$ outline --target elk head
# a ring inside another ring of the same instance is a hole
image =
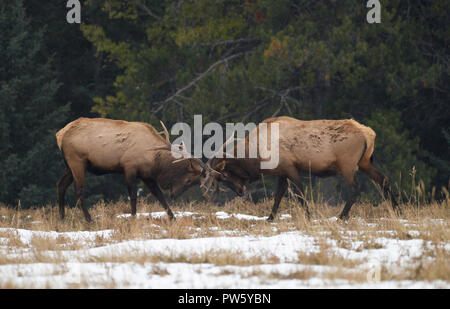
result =
[[[224,152],[224,150],[228,144],[235,140],[240,140],[234,138],[234,131],[231,136],[213,156],[207,161],[206,165],[209,167],[209,171],[201,181],[202,195],[208,199],[209,199],[211,194],[216,194],[219,189],[219,182],[222,182],[226,186],[235,192],[238,196],[243,196],[246,191],[246,184],[248,183],[248,179],[239,173],[239,168],[233,168],[233,162],[238,162],[237,159],[230,158],[224,159],[231,154]],[[217,159],[218,153],[222,153],[224,158]]]
[[[165,135],[166,145],[152,148],[154,150],[166,150],[177,153],[182,155],[182,158],[173,161],[169,169],[168,167],[169,172],[165,173],[165,185],[162,185],[163,189],[168,189],[170,197],[174,198],[181,194],[192,186],[200,183],[202,188],[205,182],[204,179],[211,179],[217,176],[218,172],[211,168],[208,164],[204,163],[201,159],[193,157],[191,154],[186,151],[184,143],[178,144],[170,144],[169,134],[164,124],[161,122],[164,131],[158,133]],[[203,194],[203,190],[202,189],[202,195],[207,198],[209,197]],[[183,170],[183,174],[179,172]]]
[[[213,185],[217,187],[219,182],[223,183],[227,187],[233,191],[239,196],[243,196],[246,191],[246,186],[249,181],[249,179],[242,174],[239,168],[235,168],[234,163],[233,165],[235,159],[223,160],[225,159],[219,159],[214,166],[214,170],[218,172],[218,174],[214,176]]]

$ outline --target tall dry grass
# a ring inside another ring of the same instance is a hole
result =
[[[421,239],[427,244],[421,257],[412,265],[403,266],[398,273],[387,269],[381,269],[381,280],[439,280],[450,281],[450,267],[448,249],[450,242],[450,200],[433,201],[425,204],[410,202],[401,205],[402,213],[393,212],[389,202],[385,201],[376,207],[366,201],[355,204],[350,213],[350,219],[346,221],[336,220],[343,206],[331,206],[316,197],[314,201],[308,200],[312,218],[308,219],[303,208],[293,194],[282,200],[277,218],[271,223],[264,220],[245,220],[232,216],[226,219],[216,217],[216,212],[225,212],[229,214],[244,214],[261,218],[269,214],[272,207],[273,199],[267,198],[255,204],[245,199],[237,198],[220,206],[205,202],[174,203],[171,207],[175,214],[190,211],[193,215],[179,217],[174,221],[169,221],[166,216],[154,218],[147,214],[164,211],[158,203],[138,202],[138,217],[119,216],[130,212],[129,203],[123,200],[113,203],[99,202],[89,210],[94,221],[86,224],[80,208],[66,208],[66,218],[60,221],[57,207],[51,206],[27,209],[17,209],[9,207],[0,207],[0,265],[42,262],[64,266],[67,260],[60,252],[90,247],[98,247],[133,239],[159,239],[170,238],[183,239],[203,237],[247,235],[266,236],[295,231],[314,237],[318,252],[299,252],[297,260],[290,262],[305,265],[306,269],[287,274],[274,272],[261,274],[266,280],[305,279],[318,275],[330,280],[346,280],[350,282],[364,282],[367,271],[359,268],[365,261],[356,259],[348,260],[336,254],[331,246],[356,252],[383,249],[383,243],[378,242],[380,237],[402,240]],[[280,263],[275,255],[262,258],[248,259],[238,252],[214,250],[205,253],[187,255],[170,253],[154,255],[132,252],[90,259],[81,259],[80,262],[122,263],[127,262],[144,263],[209,263],[220,266],[227,265],[243,266]],[[82,231],[98,231],[112,230],[108,237],[100,235],[90,242],[78,241],[60,233]],[[14,229],[21,229],[37,231],[59,232],[58,237],[37,235],[28,242],[23,242]],[[327,271],[318,273],[314,266],[327,266]],[[167,269],[154,269],[156,273],[167,274]],[[259,271],[255,270],[244,276],[257,276]]]

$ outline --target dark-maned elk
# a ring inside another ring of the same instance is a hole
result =
[[[341,175],[351,191],[340,215],[340,219],[346,218],[359,193],[354,182],[355,172],[360,169],[379,185],[390,198],[394,209],[396,209],[398,204],[392,194],[388,178],[379,172],[371,163],[371,158],[374,150],[375,132],[370,128],[359,123],[352,119],[342,120],[325,120],[303,121],[283,116],[269,119],[262,122],[267,124],[267,138],[271,133],[271,123],[278,123],[279,143],[279,159],[278,164],[275,168],[261,169],[260,164],[262,160],[259,151],[256,158],[249,158],[249,136],[253,134],[259,134],[261,123],[241,142],[245,144],[245,158],[212,158],[206,163],[212,167],[221,174],[207,174],[210,176],[202,180],[202,186],[207,192],[212,186],[218,188],[218,182],[222,182],[241,196],[245,191],[245,186],[249,183],[260,179],[263,174],[278,176],[278,185],[272,210],[267,220],[273,220],[277,212],[279,204],[288,186],[288,178],[300,189],[301,173],[319,176]],[[309,214],[308,206],[304,205],[308,218]],[[237,144],[234,149],[236,153]]]
[[[131,122],[98,118],[80,118],[72,122],[56,133],[57,144],[62,153],[67,167],[63,175],[57,183],[58,201],[60,217],[64,219],[64,200],[67,187],[75,180],[75,192],[86,220],[90,222],[91,218],[84,202],[85,171],[98,175],[113,173],[119,173],[124,174],[126,183],[130,198],[132,216],[136,214],[137,187],[136,182],[138,178],[142,179],[152,194],[156,197],[167,212],[170,219],[174,217],[160,188],[168,190],[171,197],[175,197],[197,183],[208,168],[201,160],[193,158],[187,160],[177,161],[167,149],[171,148],[168,132],[162,122],[166,139],[162,138],[158,132],[149,124],[141,122]]]

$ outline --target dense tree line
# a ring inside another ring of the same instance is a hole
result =
[[[53,134],[68,122],[80,116],[100,116],[119,119],[146,121],[158,127],[160,118],[169,126],[178,121],[192,123],[194,114],[202,114],[204,121],[229,122],[258,122],[271,116],[287,115],[302,119],[351,118],[370,126],[377,132],[375,162],[391,178],[397,189],[408,195],[418,187],[439,199],[449,184],[450,167],[449,52],[448,1],[433,0],[415,1],[381,1],[381,24],[368,24],[366,1],[300,0],[225,0],[170,1],[152,0],[83,0],[81,25],[67,23],[65,1],[11,0],[0,4],[0,201],[7,204],[38,205],[55,202],[55,182],[64,169]],[[124,193],[121,178],[88,178],[88,195],[93,202],[99,198],[115,199]]]

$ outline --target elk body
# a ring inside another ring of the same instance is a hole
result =
[[[67,187],[75,181],[75,192],[87,222],[91,220],[90,216],[84,201],[85,173],[89,172],[98,175],[112,173],[124,174],[126,183],[130,198],[132,215],[136,215],[137,179],[142,179],[152,193],[166,210],[169,217],[173,220],[173,215],[160,188],[169,190],[170,196],[175,197],[191,186],[198,183],[203,172],[203,168],[192,160],[187,160],[176,162],[170,151],[170,144],[167,131],[164,126],[166,139],[162,138],[156,130],[149,124],[140,122],[130,122],[98,118],[80,118],[68,124],[56,134],[58,146],[62,153],[67,167],[63,175],[57,183],[58,201],[60,217],[64,219],[64,199]]]
[[[350,189],[350,193],[340,215],[341,219],[346,218],[358,195],[358,191],[354,180],[355,172],[360,169],[379,185],[390,197],[394,208],[396,209],[397,203],[391,193],[389,179],[378,171],[371,163],[371,158],[374,150],[375,132],[370,128],[360,124],[353,119],[341,120],[325,120],[303,121],[286,116],[267,119],[262,123],[267,123],[267,135],[270,136],[270,123],[279,123],[279,162],[277,167],[270,169],[260,169],[261,159],[258,152],[258,158],[248,158],[248,152],[249,136],[258,132],[260,124],[241,142],[245,143],[246,158],[220,158],[213,164],[211,158],[208,164],[212,165],[221,174],[214,177],[209,183],[217,185],[217,181],[222,182],[241,196],[245,190],[245,185],[251,182],[259,180],[263,174],[278,176],[278,184],[271,213],[268,220],[273,220],[277,212],[279,204],[288,187],[288,179],[300,189],[301,175],[306,173],[317,176],[328,176],[340,174]],[[304,204],[308,216],[309,218],[309,209]]]

